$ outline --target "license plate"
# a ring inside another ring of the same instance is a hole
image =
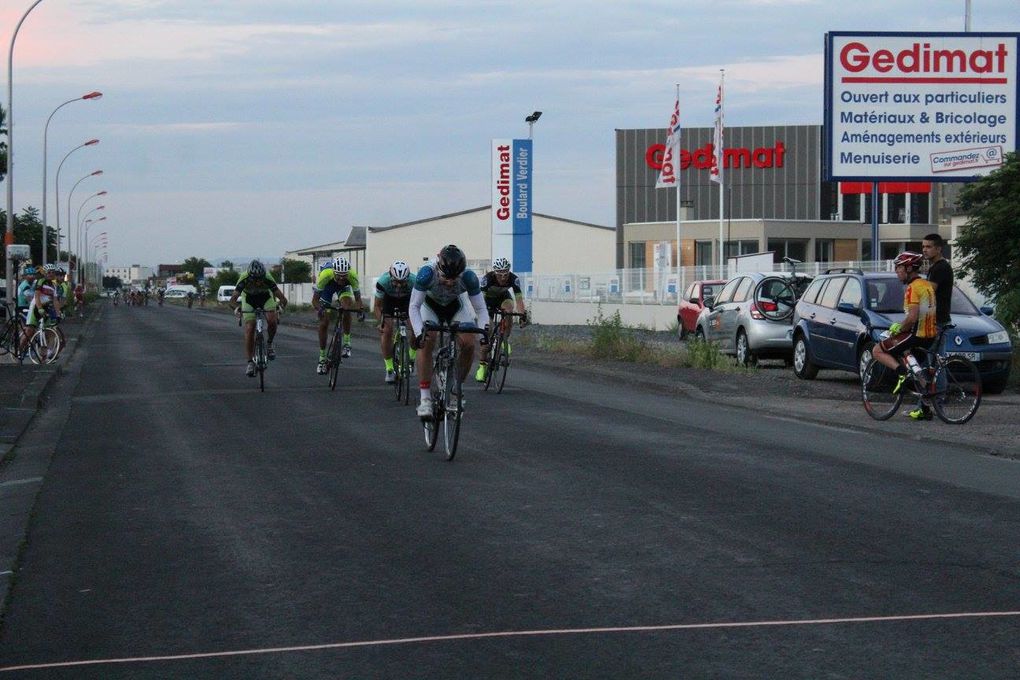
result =
[[[950,356],[957,356],[965,358],[971,361],[976,362],[980,360],[980,354],[976,352],[948,352],[947,355]]]

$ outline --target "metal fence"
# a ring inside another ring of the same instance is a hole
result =
[[[519,275],[525,287],[525,296],[527,300],[564,302],[592,302],[647,305],[677,305],[680,296],[692,282],[701,280],[728,279],[737,273],[733,267],[716,265],[684,267],[677,269],[624,269],[597,274]],[[875,263],[870,261],[822,262],[797,264],[797,271],[814,277],[830,269],[850,268],[865,271],[893,271],[891,259]],[[792,268],[783,262],[773,266],[773,272],[789,272]]]

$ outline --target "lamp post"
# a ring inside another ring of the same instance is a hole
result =
[[[82,278],[87,282],[88,279],[87,274],[87,267],[89,262],[91,261],[89,249],[88,231],[91,224],[97,223],[106,220],[106,215],[96,220],[86,219],[85,224],[85,237],[82,242],[85,258],[85,262],[83,268],[84,277]],[[107,232],[101,232],[104,234]]]
[[[98,251],[100,247],[104,248],[108,246],[107,232],[100,232],[96,237],[91,244],[91,256],[90,260],[95,267],[96,280],[98,283]]]
[[[14,243],[13,187],[13,164],[14,152],[13,135],[14,127],[13,104],[13,59],[14,47],[17,35],[28,14],[43,0],[36,0],[22,15],[15,27],[11,39],[8,57],[7,121],[8,126],[7,131],[6,194],[6,227],[4,243],[7,247]],[[9,302],[14,300],[15,288],[15,277],[13,273],[10,249],[5,247],[6,277],[6,298]]]
[[[93,198],[104,196],[108,194],[107,190],[102,190],[86,198],[80,205],[76,214],[76,220],[74,224],[79,231],[75,231],[75,237],[77,238],[80,232],[82,216],[81,212],[85,205]],[[71,224],[69,221],[68,226],[68,234],[69,250],[71,250],[72,243],[71,234]],[[77,242],[73,242],[75,248],[73,252],[77,255]]]
[[[88,230],[87,230],[89,223],[94,222],[102,221],[105,217],[93,220],[87,218],[95,212],[99,210],[105,210],[105,204],[94,208],[87,212],[83,217],[85,221],[78,224],[78,234],[79,242],[76,244],[78,256],[81,257],[81,253],[80,250],[88,245],[87,234],[88,236]],[[82,225],[84,225],[85,230],[84,234],[84,238],[82,238]],[[87,257],[87,250],[85,254]]]
[[[86,146],[91,146],[99,143],[99,139],[94,138],[70,150],[63,158],[58,166],[55,181],[55,203],[57,223],[57,231],[59,236],[60,231],[60,220],[59,197],[60,199],[59,184],[60,174],[63,165],[67,158],[76,151]],[[92,176],[102,174],[101,169],[91,173]],[[58,247],[59,245],[59,237],[58,238]],[[70,223],[67,227],[70,228]],[[68,220],[70,219],[68,215]]]
[[[103,174],[103,170],[96,170],[79,179],[72,187],[69,193],[67,201],[67,226],[69,245],[70,243],[70,234],[72,223],[71,224],[70,214],[71,200],[74,191],[81,182],[90,177],[99,176]],[[60,232],[59,219],[59,169],[58,171],[58,180],[57,184],[58,190],[57,202],[58,204],[58,245]]]
[[[541,117],[542,113],[541,111],[535,111],[524,119],[528,123],[529,129],[528,140],[532,139],[533,126],[538,120]]]
[[[58,110],[71,103],[78,101],[98,99],[102,97],[102,92],[94,91],[80,97],[74,98],[67,101],[56,107],[47,119],[44,129],[43,170],[42,215],[42,239],[44,244],[42,262],[44,266],[47,262],[46,249],[48,225],[47,220],[47,166],[48,156],[47,151],[48,127],[51,120]],[[59,260],[60,241],[58,232],[57,256]]]

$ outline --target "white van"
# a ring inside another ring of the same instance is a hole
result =
[[[224,285],[219,287],[216,298],[218,302],[225,303],[229,301],[235,292],[235,286],[231,285]]]
[[[196,287],[192,285],[175,285],[167,287],[164,295],[166,298],[186,298],[189,292],[197,297],[198,291]]]

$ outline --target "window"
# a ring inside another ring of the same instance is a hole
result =
[[[852,305],[856,308],[861,307],[862,297],[862,291],[860,283],[856,278],[848,278],[839,299],[839,303],[847,303]]]
[[[834,239],[815,239],[815,262],[830,262],[834,261]]]
[[[767,244],[767,250],[773,252],[773,258],[775,263],[782,262],[783,258],[787,257],[801,261],[806,261],[808,240],[804,239],[783,239],[769,238]]]
[[[715,298],[722,288],[724,284],[702,284],[702,292],[703,298]]]
[[[716,299],[716,304],[720,304],[725,302],[729,302],[732,298],[735,290],[741,281],[743,277],[728,282]]]
[[[910,196],[911,208],[911,222],[917,224],[924,224],[929,223],[929,211],[930,193],[917,193]]]
[[[683,295],[683,298],[691,302],[697,303],[696,283],[693,283],[688,286]]]
[[[871,224],[872,220],[871,206],[872,200],[872,195],[869,193],[863,194],[864,200],[864,211],[863,222]],[[878,223],[884,223],[883,215],[884,194],[879,194],[878,217],[879,215]]]
[[[630,268],[635,269],[644,269],[646,266],[646,253],[645,242],[628,242]]]
[[[840,292],[847,277],[837,277],[830,280],[821,295],[818,301],[819,305],[829,308],[835,308],[836,304],[840,297]]]
[[[749,277],[743,277],[734,295],[734,302],[741,302],[746,301],[751,289],[752,279]]]
[[[868,307],[874,311],[880,313],[903,312],[904,285],[895,277],[869,279],[867,283]]]
[[[801,299],[808,303],[812,304],[814,303],[819,292],[826,282],[826,279],[815,279],[810,285],[803,295]]]
[[[906,223],[906,194],[888,194],[887,199],[889,207],[888,219],[889,223]]]
[[[845,194],[843,197],[843,206],[842,219],[849,221],[861,221],[861,202],[859,194]]]
[[[714,265],[713,252],[713,241],[695,241],[695,265]]]
[[[755,239],[748,239],[744,240],[725,241],[725,254],[727,258],[743,255],[756,253],[758,250],[758,241]]]

